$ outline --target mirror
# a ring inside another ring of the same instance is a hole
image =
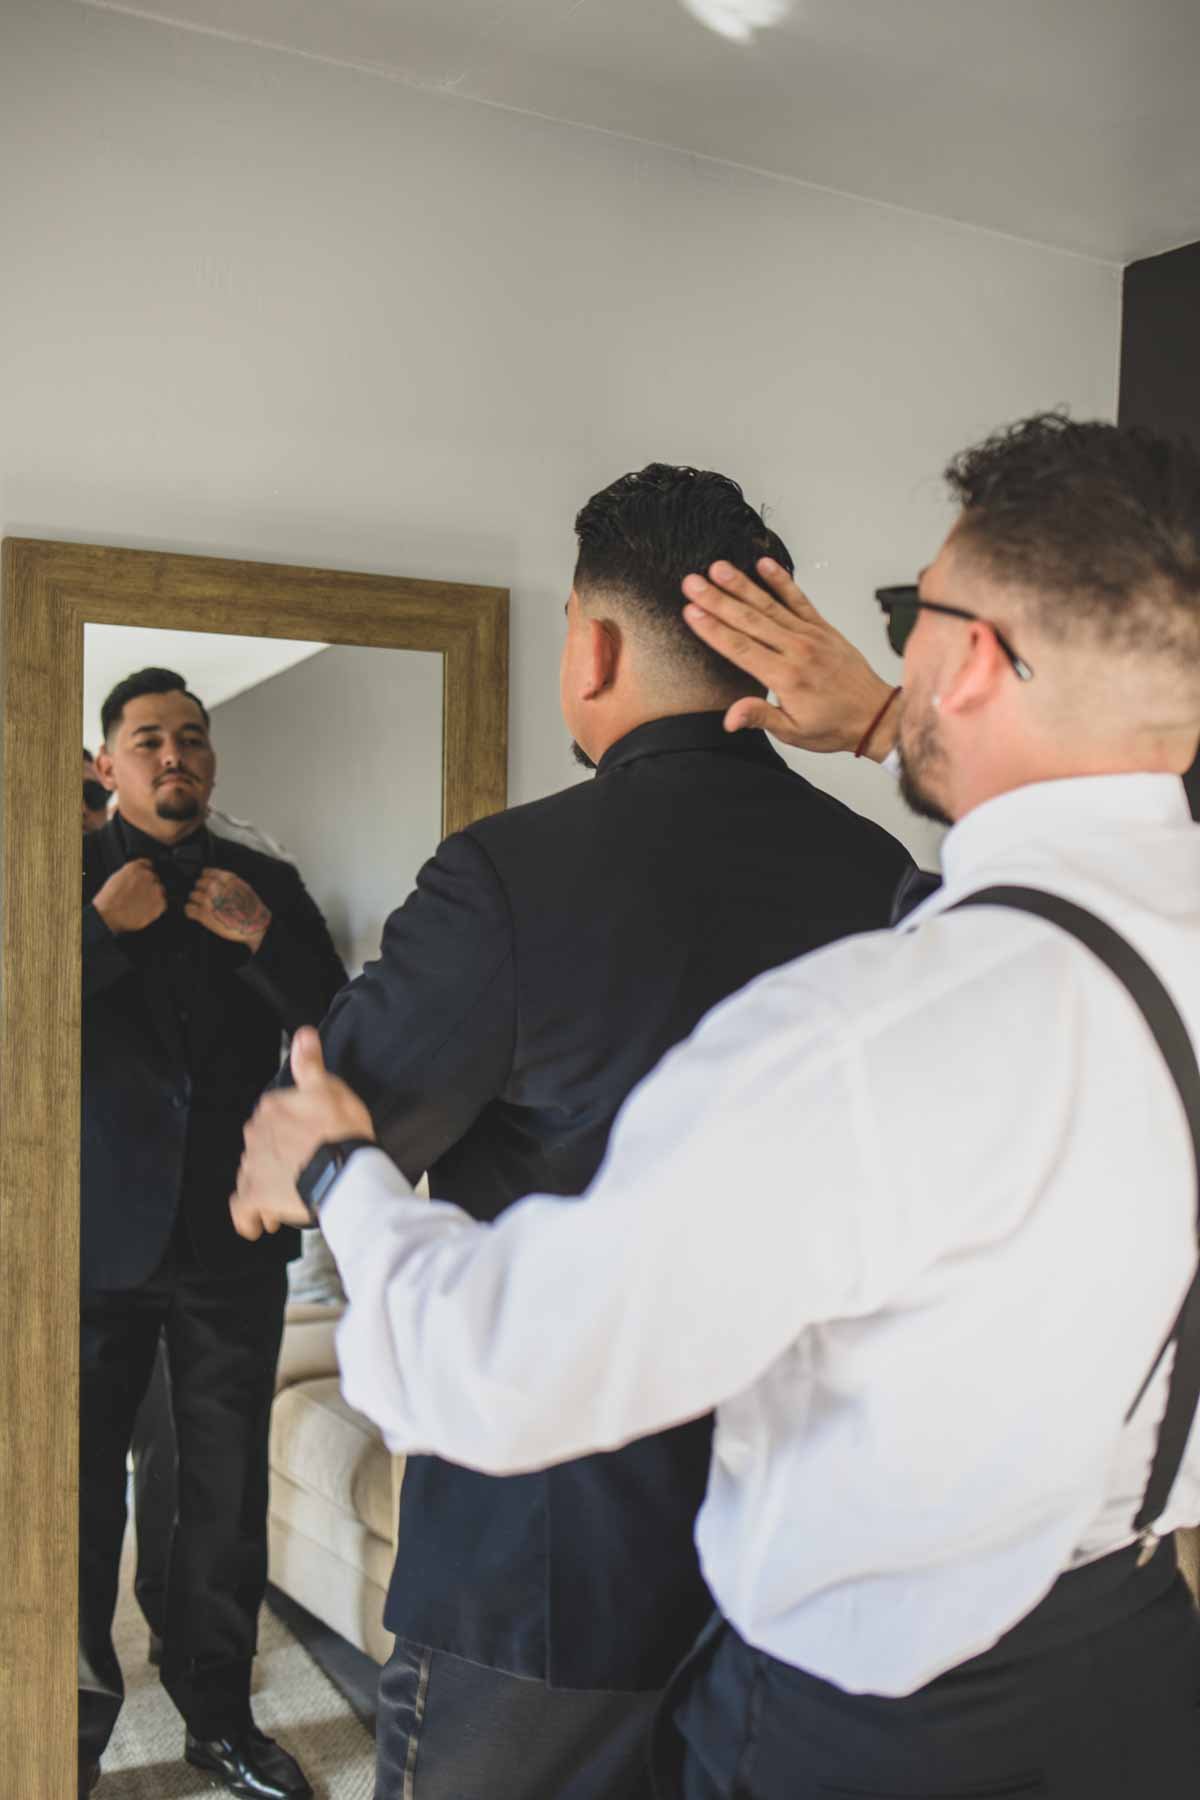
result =
[[[210,712],[218,771],[213,796],[213,830],[252,826],[235,833],[253,845],[257,833],[268,852],[280,849],[294,861],[323,916],[348,974],[354,976],[378,948],[384,920],[412,886],[418,870],[440,841],[442,804],[442,657],[428,651],[398,651],[99,624],[84,626],[83,748],[100,744],[101,704],[116,684],[137,669],[163,667],[181,672]]]
[[[0,1457],[0,1513],[13,1571],[0,1604],[0,1715],[14,1792],[56,1800],[75,1789],[78,1443],[96,1487],[96,1421],[116,1415],[94,1378],[97,1332],[131,1311],[121,1295],[152,1293],[172,1257],[194,1255],[208,1280],[215,1255],[184,1198],[148,1269],[112,1269],[113,1244],[155,1212],[145,1153],[160,1127],[121,1125],[121,1106],[151,1104],[157,1083],[180,1081],[183,1167],[209,1169],[238,1098],[218,1090],[253,1038],[269,1077],[293,1026],[376,952],[383,922],[441,836],[504,804],[507,594],[495,589],[12,539],[4,544],[2,671],[4,700],[0,1269],[7,1315],[0,1369],[0,1432],[20,1453]],[[306,1257],[289,1264],[278,1385],[265,1394],[270,1594],[260,1618],[253,1695],[256,1723],[296,1754],[320,1795],[367,1792],[374,1750],[363,1716],[373,1667],[388,1651],[381,1616],[403,1461],[364,1444],[338,1400],[329,1273]],[[251,1588],[253,1552],[191,1536],[184,1563],[209,1563],[187,1604],[167,1605],[162,1675],[148,1665],[149,1626],[133,1595],[134,1533],[127,1533],[114,1631],[127,1698],[104,1758],[103,1794],[122,1800],[208,1793],[210,1775],[182,1760],[183,1724],[170,1698],[211,1665],[195,1621],[207,1610],[217,1621],[213,1651],[240,1644],[216,1571],[232,1555]],[[97,1049],[105,1081],[129,1051],[133,1014],[150,1050],[131,1082],[104,1094],[112,1207],[83,1250],[94,1277],[83,1305],[84,1412],[80,1418],[80,1058],[91,1094],[84,1136],[85,1207],[94,1212]],[[207,1427],[197,1400],[215,1368],[210,1348],[180,1390],[178,1504],[180,1519],[212,1510],[194,1471]],[[85,931],[98,932],[110,999],[80,998],[80,933],[80,705],[84,742],[115,799],[85,795]],[[101,751],[97,708],[118,680],[147,667],[179,672],[188,688],[131,699]],[[155,917],[87,920],[106,880],[141,861]],[[266,926],[243,911],[186,912],[212,872],[262,904]],[[183,1364],[190,1325],[177,1308],[138,1362],[138,1397],[160,1340]],[[215,1076],[210,1052],[232,1015],[221,993],[249,1009]],[[154,1421],[151,1405],[138,1425],[144,1467],[162,1474]],[[211,796],[187,759],[212,753],[216,766]],[[84,1504],[119,1534],[111,1500],[85,1493]],[[125,1459],[109,1446],[102,1461],[122,1498]],[[88,1526],[83,1582],[97,1582],[97,1534]],[[157,760],[140,801],[134,750]],[[201,978],[184,976],[186,944],[200,945]],[[195,1651],[169,1670],[171,1630]],[[137,1011],[157,981],[170,1001]],[[241,1453],[236,1444],[220,1458],[222,1481]]]

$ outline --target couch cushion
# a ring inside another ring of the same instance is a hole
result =
[[[324,1306],[288,1305],[285,1316],[285,1325],[276,1373],[275,1388],[277,1393],[287,1387],[318,1377],[337,1375],[336,1330],[343,1309]]]
[[[296,1486],[321,1497],[348,1514],[362,1520],[376,1535],[390,1540],[394,1530],[393,1508],[392,1457],[375,1427],[343,1399],[336,1375],[289,1386],[277,1395],[272,1411],[269,1462]]]
[[[308,1229],[301,1232],[301,1255],[288,1264],[288,1291],[292,1302],[343,1305],[346,1297],[332,1252],[320,1229]]]
[[[271,1530],[273,1535],[281,1524],[286,1524],[293,1537],[294,1547],[307,1541],[319,1546],[326,1557],[336,1559],[348,1570],[357,1570],[377,1587],[386,1590],[393,1570],[394,1554],[391,1538],[384,1539],[369,1528],[361,1519],[351,1516],[322,1497],[299,1487],[277,1468],[271,1474]]]

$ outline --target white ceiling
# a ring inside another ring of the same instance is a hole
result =
[[[95,624],[85,625],[83,716],[83,743],[95,752],[100,739],[100,708],[114,686],[132,672],[147,667],[164,667],[179,672],[209,710],[317,653],[326,645],[299,641]]]
[[[794,0],[790,17],[743,46],[714,35],[673,0],[169,0],[83,1],[369,70],[449,94],[622,133],[1122,263],[1200,238],[1200,0]]]

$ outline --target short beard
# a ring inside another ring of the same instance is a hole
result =
[[[577,764],[590,771],[594,771],[597,765],[577,741],[572,741],[571,752],[573,758]]]
[[[911,755],[906,755],[903,746],[898,744],[900,793],[910,810],[917,816],[943,826],[951,826],[954,822],[925,783],[923,777],[944,758],[941,746],[938,741],[935,722],[927,717],[917,732]]]
[[[173,822],[186,822],[201,817],[203,812],[202,803],[197,795],[181,791],[176,796],[159,798],[155,805],[156,816],[161,819]]]

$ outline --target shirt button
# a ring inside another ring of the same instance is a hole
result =
[[[187,1103],[186,1096],[178,1095],[173,1096],[171,1101],[172,1107],[176,1110],[185,1110]]]

